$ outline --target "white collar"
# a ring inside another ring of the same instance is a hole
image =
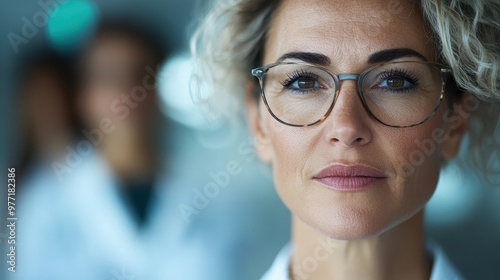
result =
[[[436,243],[429,240],[426,244],[426,248],[428,252],[432,257],[434,261],[430,280],[463,280],[464,278],[455,268],[450,261],[441,247]],[[288,272],[288,266],[292,253],[292,245],[289,243],[280,251],[271,267],[260,280],[290,280]]]

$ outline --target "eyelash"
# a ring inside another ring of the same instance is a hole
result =
[[[379,78],[379,82],[382,82],[388,78],[396,76],[404,79],[408,81],[412,86],[413,87],[396,90],[399,91],[406,90],[410,90],[414,88],[414,86],[418,85],[418,81],[420,80],[420,77],[416,74],[412,72],[409,70],[394,69],[390,69],[390,70],[385,72],[381,74]]]
[[[301,78],[309,78],[313,79],[317,81],[318,77],[318,76],[310,72],[309,72],[302,70],[297,70],[289,74],[287,74],[287,78],[280,82],[280,84],[284,87],[289,88],[292,84],[294,82],[298,79]]]

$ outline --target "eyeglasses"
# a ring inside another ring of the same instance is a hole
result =
[[[286,125],[300,127],[311,126],[323,121],[331,112],[340,92],[340,82],[346,80],[357,80],[358,94],[365,108],[371,116],[381,123],[391,127],[411,127],[421,124],[429,119],[437,110],[443,98],[446,80],[451,74],[451,68],[435,63],[420,61],[400,61],[379,64],[366,70],[359,74],[341,74],[335,75],[325,68],[311,64],[291,62],[276,63],[253,69],[251,74],[259,79],[262,98],[270,114],[278,121]]]

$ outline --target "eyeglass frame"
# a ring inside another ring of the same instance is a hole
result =
[[[312,126],[324,121],[330,114],[333,110],[335,104],[340,93],[340,81],[351,80],[357,81],[357,91],[360,98],[365,109],[369,114],[369,115],[382,124],[389,127],[400,128],[405,128],[417,126],[429,120],[437,111],[444,97],[446,84],[447,79],[452,75],[452,70],[448,66],[438,63],[426,61],[397,61],[395,62],[384,62],[370,67],[358,74],[350,73],[343,73],[335,74],[329,69],[318,65],[302,62],[280,62],[268,64],[264,66],[258,67],[251,70],[251,74],[258,79],[261,90],[261,96],[268,111],[277,121],[285,125],[296,127],[307,127]],[[426,64],[433,66],[440,70],[442,84],[441,89],[440,97],[431,113],[421,121],[415,124],[401,126],[391,125],[382,121],[373,114],[366,103],[366,101],[362,92],[362,82],[366,74],[368,74],[372,70],[387,64],[400,63],[406,63],[409,62],[414,62]],[[270,69],[280,65],[302,65],[319,69],[324,71],[330,75],[333,78],[336,88],[332,102],[327,112],[318,120],[306,125],[298,125],[285,122],[276,116],[272,111],[265,96],[263,78]]]

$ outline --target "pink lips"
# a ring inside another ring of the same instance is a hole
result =
[[[364,189],[375,185],[385,179],[386,177],[383,173],[374,168],[360,165],[353,166],[337,165],[333,165],[324,169],[312,178],[324,184],[329,188],[342,191],[354,191]]]

